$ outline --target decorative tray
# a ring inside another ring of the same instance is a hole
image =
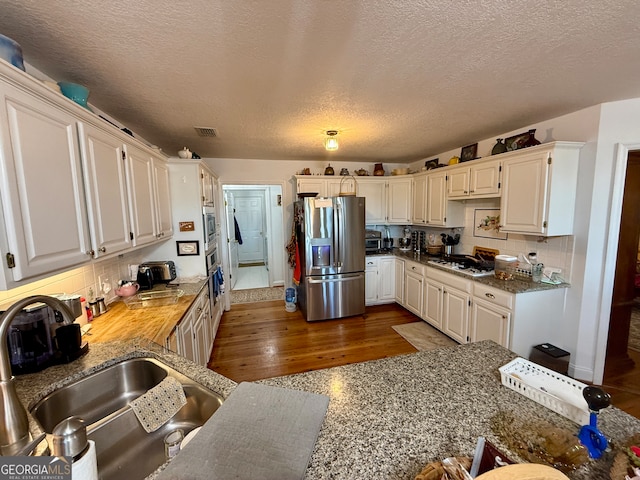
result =
[[[141,292],[135,295],[123,299],[124,302],[129,309],[134,309],[172,305],[177,303],[179,298],[184,294],[184,291],[179,289],[168,289],[164,290]]]

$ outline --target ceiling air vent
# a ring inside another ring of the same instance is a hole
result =
[[[196,127],[198,126],[194,127],[199,136],[204,137],[208,137],[213,138],[218,136],[216,131],[215,128],[209,127]]]

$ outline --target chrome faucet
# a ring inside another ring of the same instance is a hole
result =
[[[16,315],[22,311],[25,307],[34,303],[44,303],[60,313],[63,317],[64,323],[73,323],[75,318],[67,306],[59,300],[53,297],[42,295],[34,295],[20,300],[9,307],[0,317],[0,455],[20,455],[30,444],[29,424],[26,410],[18,398],[12,373],[7,344],[7,337],[10,326]]]

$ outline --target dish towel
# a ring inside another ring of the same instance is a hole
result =
[[[164,480],[258,479],[263,480],[299,480],[303,479],[329,404],[329,397],[318,394],[244,382],[237,386],[221,406],[202,427],[199,432],[155,479]]]
[[[182,408],[187,402],[182,385],[178,380],[172,377],[167,377],[160,383],[129,403],[140,423],[147,433],[153,432],[162,426]]]

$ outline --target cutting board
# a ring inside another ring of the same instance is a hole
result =
[[[474,246],[472,254],[474,257],[480,255],[486,260],[493,261],[495,258],[495,256],[500,254],[499,250],[485,247]]]

